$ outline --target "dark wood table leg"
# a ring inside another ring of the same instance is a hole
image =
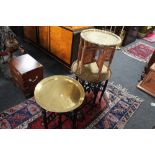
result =
[[[75,78],[78,82],[79,79],[78,76],[75,76]]]
[[[62,129],[62,113],[58,113],[59,120],[58,121],[58,128]]]
[[[91,83],[89,82],[87,82],[87,85],[85,87],[85,92],[86,90],[89,94],[90,93],[91,87]]]
[[[85,82],[86,81],[82,80],[81,85],[84,87]]]
[[[108,82],[108,80],[106,80],[104,86],[100,97],[99,102],[100,103],[103,95],[106,89]]]
[[[97,89],[96,84],[95,84],[93,92],[94,93],[94,97],[93,104],[95,104],[97,96]]]
[[[96,84],[95,83],[94,89],[93,93],[94,91],[94,98],[93,103],[95,104],[98,93],[101,85],[101,82],[100,82]]]
[[[46,110],[44,109],[42,109],[43,121],[45,129],[48,129],[47,121],[46,114]]]
[[[76,110],[72,112],[72,128],[75,129],[77,128],[76,124],[77,120],[77,111]]]

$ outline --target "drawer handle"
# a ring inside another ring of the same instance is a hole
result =
[[[34,82],[38,79],[38,77],[37,75],[34,80],[30,79],[32,78],[28,79],[28,81],[33,83]]]

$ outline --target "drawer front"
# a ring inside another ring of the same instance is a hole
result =
[[[30,72],[26,73],[22,75],[23,77],[23,85],[25,89],[29,88],[30,87],[35,87],[43,78],[43,68],[42,67],[37,69],[36,69]]]

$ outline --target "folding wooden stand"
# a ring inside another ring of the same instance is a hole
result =
[[[80,41],[78,54],[78,58],[77,60],[73,62],[71,69],[74,74],[75,74],[77,79],[79,79],[79,81],[88,82],[89,84],[88,88],[89,87],[91,90],[91,85],[93,84],[95,88],[93,92],[94,92],[95,98],[94,96],[94,101],[95,103],[96,99],[99,89],[98,89],[101,84],[101,83],[105,82],[101,97],[102,97],[103,94],[106,88],[108,81],[111,76],[111,71],[110,67],[115,52],[116,46],[120,44],[121,42],[121,38],[116,35],[115,34],[108,31],[101,30],[95,29],[86,29],[88,30],[83,30],[80,35]]]

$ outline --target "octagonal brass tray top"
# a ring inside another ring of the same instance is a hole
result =
[[[88,42],[101,46],[114,46],[119,45],[122,41],[120,37],[113,33],[108,31],[97,29],[86,29],[88,30],[83,30],[80,35],[81,35],[82,38]]]
[[[34,95],[37,103],[43,108],[48,111],[53,112],[59,112],[59,113],[72,111],[73,110],[79,107],[83,102],[85,95],[84,89],[83,88],[81,84],[77,81],[67,76],[56,75],[54,76],[48,77],[39,82],[35,88]]]

